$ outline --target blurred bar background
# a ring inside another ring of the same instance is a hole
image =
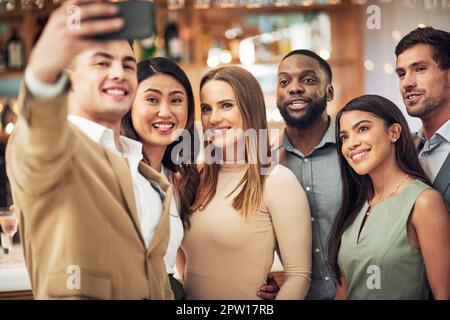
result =
[[[201,77],[208,69],[223,65],[236,64],[248,69],[257,77],[265,93],[267,118],[271,128],[283,128],[283,121],[276,107],[276,77],[278,64],[283,56],[294,49],[312,49],[331,64],[334,76],[335,98],[327,109],[332,116],[352,98],[366,93],[382,95],[392,100],[405,112],[399,92],[395,66],[394,48],[401,38],[415,28],[427,26],[450,31],[450,0],[215,0],[155,0],[156,10],[156,33],[148,39],[135,41],[135,51],[139,59],[154,56],[166,56],[178,62],[187,73],[192,83],[198,108],[198,88]],[[5,170],[4,153],[6,142],[13,129],[16,118],[18,90],[29,55],[51,13],[63,0],[0,0],[0,207],[6,207],[12,203]],[[412,129],[419,129],[419,120],[407,117]]]

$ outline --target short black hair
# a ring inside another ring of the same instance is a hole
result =
[[[450,67],[450,33],[442,30],[435,29],[432,27],[427,27],[423,28],[418,28],[412,31],[400,40],[395,49],[396,58],[403,53],[403,52],[412,47],[419,44],[424,44],[432,46],[432,56],[433,60],[437,63],[440,69],[444,70],[448,70]]]
[[[287,58],[293,55],[302,55],[310,57],[318,61],[322,68],[325,72],[328,78],[330,83],[332,82],[332,71],[330,66],[327,61],[314,52],[309,50],[303,49],[298,49],[290,52],[286,55],[285,55],[281,61],[283,61]]]

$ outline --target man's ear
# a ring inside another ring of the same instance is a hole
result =
[[[326,88],[327,92],[326,93],[327,97],[327,101],[332,101],[334,98],[334,88],[332,84],[328,84],[330,85],[327,85],[327,90]]]

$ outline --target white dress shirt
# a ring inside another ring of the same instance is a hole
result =
[[[148,246],[153,236],[162,215],[163,206],[161,197],[148,181],[138,170],[139,163],[142,158],[142,144],[134,140],[121,136],[120,141],[122,152],[120,152],[115,144],[113,130],[90,120],[74,115],[69,115],[68,120],[78,127],[84,133],[94,141],[106,147],[111,151],[122,157],[127,161],[133,183],[134,193],[138,216],[140,220],[140,228],[146,246]],[[51,85],[43,83],[34,77],[35,76],[27,69],[25,77],[25,83],[30,92],[37,98],[44,99],[54,97],[62,93],[65,87],[67,80],[66,76],[62,75],[55,85]]]
[[[443,125],[442,125],[430,139],[425,141],[425,143],[419,154],[419,160],[424,170],[427,174],[433,183],[436,178],[450,151],[450,119]],[[425,140],[422,129],[420,129],[418,133],[419,137],[423,140]]]
[[[135,197],[138,216],[140,220],[140,227],[146,246],[150,243],[161,217],[163,208],[161,198],[158,192],[152,186],[149,182],[138,170],[139,163],[142,158],[142,144],[139,142],[120,135],[120,143],[122,147],[122,154],[117,148],[115,144],[113,130],[90,120],[74,115],[69,115],[68,120],[74,124],[94,141],[106,147],[111,151],[124,158],[128,163],[133,183]]]

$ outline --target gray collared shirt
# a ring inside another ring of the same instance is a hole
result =
[[[334,279],[328,266],[327,249],[327,242],[329,233],[342,200],[342,182],[339,165],[335,137],[335,123],[330,119],[330,124],[325,134],[320,142],[309,155],[304,155],[292,145],[285,131],[283,141],[283,146],[286,151],[286,157],[284,165],[292,170],[305,190],[307,195],[311,211],[313,232],[312,247],[313,250],[312,277],[311,287],[306,299],[334,299],[335,287]]]
[[[448,156],[450,152],[450,119],[444,124],[442,125],[432,137],[428,141],[424,136],[421,128],[417,134],[417,136],[422,140],[423,146],[419,153],[419,160],[424,170],[432,181],[434,182],[444,162]]]

